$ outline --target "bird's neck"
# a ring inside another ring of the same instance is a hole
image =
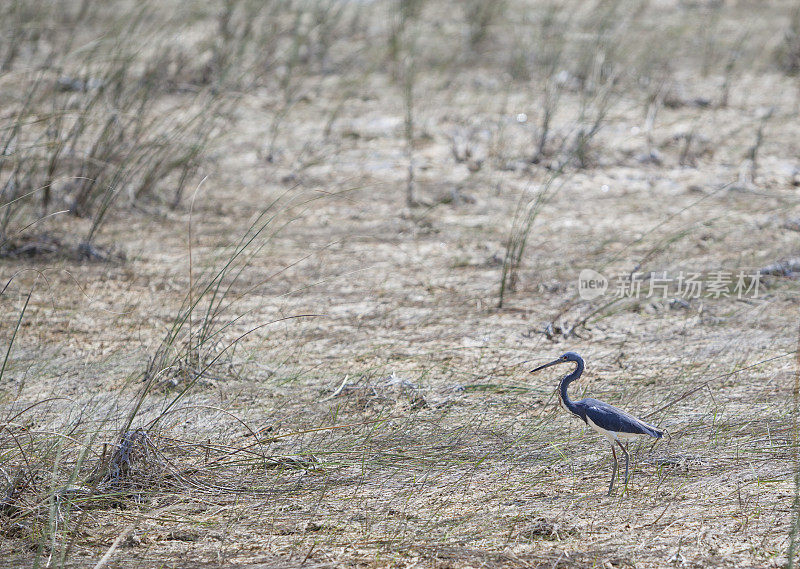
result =
[[[560,396],[562,403],[566,409],[572,413],[580,416],[576,405],[571,400],[567,392],[568,385],[580,377],[584,369],[584,365],[582,361],[576,361],[576,367],[573,372],[564,377],[561,381],[559,386],[560,392]]]

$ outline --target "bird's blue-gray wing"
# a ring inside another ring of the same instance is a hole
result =
[[[662,431],[640,420],[628,413],[601,401],[586,398],[575,403],[589,420],[601,428],[613,432],[648,435],[657,438],[661,438],[663,434]]]

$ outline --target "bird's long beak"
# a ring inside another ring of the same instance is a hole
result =
[[[540,366],[532,370],[531,371],[530,373],[536,372],[551,366],[564,362],[560,358],[558,359],[550,362]]]

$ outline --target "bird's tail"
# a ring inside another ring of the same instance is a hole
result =
[[[646,430],[647,434],[654,438],[659,439],[663,437],[666,431],[658,429],[652,426],[647,424],[643,424],[642,426]]]

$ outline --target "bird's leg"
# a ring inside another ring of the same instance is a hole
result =
[[[620,442],[618,439],[616,442],[618,444],[622,451],[625,457],[625,486],[627,486],[628,481],[629,459],[629,455],[627,451],[624,447]]]
[[[617,471],[617,459],[615,451],[613,444],[612,443],[613,464],[611,480],[607,496],[611,496]]]

